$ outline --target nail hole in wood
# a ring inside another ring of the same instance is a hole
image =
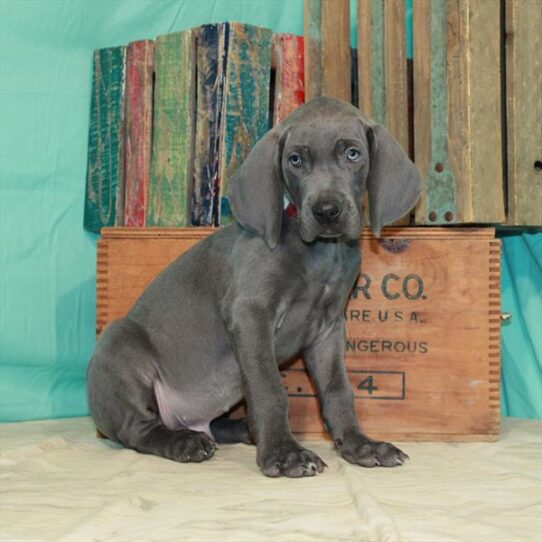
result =
[[[542,161],[540,160],[538,160],[534,162],[534,169],[537,171],[542,171]]]

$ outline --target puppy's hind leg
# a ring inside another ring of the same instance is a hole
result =
[[[236,443],[255,444],[249,429],[247,418],[236,419],[232,419],[225,417],[221,417],[216,419],[211,423],[210,427],[213,437],[218,444],[232,444]]]
[[[90,411],[99,433],[127,447],[143,453],[156,455],[180,462],[199,462],[209,458],[214,454],[216,447],[214,440],[205,433],[184,428],[172,430],[165,426],[160,416],[154,389],[156,374],[152,360],[158,356],[145,331],[136,323],[128,319],[122,319],[110,324],[99,339],[95,352],[89,364],[88,377],[88,398]]]

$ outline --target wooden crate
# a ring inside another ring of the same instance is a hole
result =
[[[355,394],[356,411],[366,431],[371,437],[403,440],[471,441],[496,439],[499,431],[500,329],[500,241],[494,239],[494,229],[387,228],[379,241],[364,230],[360,240],[363,252],[362,274],[347,307],[347,338],[346,365]],[[106,228],[98,245],[97,297],[97,333],[112,320],[123,316],[151,280],[170,262],[199,240],[214,232],[209,228],[177,229],[144,229]],[[281,371],[290,397],[290,421],[294,432],[321,436],[323,428],[313,387],[299,359],[289,368]]]
[[[499,3],[483,0],[413,0],[413,48],[412,77],[405,47],[405,6],[402,0],[357,0],[357,11],[359,107],[364,114],[386,126],[406,151],[412,154],[422,176],[424,191],[415,214],[416,224],[437,225],[485,223],[492,224],[505,222],[501,95],[501,24]],[[524,101],[534,106],[538,96],[535,83],[539,78],[531,73],[532,87],[526,86],[531,101]],[[532,46],[536,24],[532,23],[524,34]],[[319,0],[307,0],[306,14],[310,14]],[[306,69],[309,73],[313,70],[311,57],[306,55]],[[516,11],[522,11],[527,2],[517,1]],[[414,102],[409,104],[411,92]],[[530,120],[536,123],[536,114]],[[537,190],[531,182],[531,191]]]

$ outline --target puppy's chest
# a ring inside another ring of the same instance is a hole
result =
[[[308,296],[308,305],[324,316],[338,317],[343,310],[347,298],[359,269],[359,260],[355,252],[342,249],[335,254],[333,258],[326,258],[317,265],[312,266],[311,272],[307,274],[308,278],[308,288],[299,292],[302,298],[304,294]]]
[[[308,308],[308,312],[313,315],[313,320],[317,323],[319,327],[337,319],[343,312],[347,294],[349,289],[346,283],[347,277],[341,276],[338,272],[334,272],[325,277],[315,277],[312,285],[308,292],[308,299],[301,301]]]
[[[306,281],[296,286],[285,299],[281,307],[280,315],[276,330],[276,348],[278,357],[286,359],[313,342],[316,337],[327,328],[333,325],[342,316],[351,286],[354,279],[353,274],[342,268],[335,268],[330,270],[322,269],[322,273],[315,273],[308,276]]]

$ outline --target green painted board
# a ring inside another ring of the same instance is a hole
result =
[[[124,204],[124,109],[126,48],[122,46],[96,50],[94,54],[88,146],[88,159],[84,219],[84,228],[89,231],[98,233],[103,226],[119,226],[123,224]]]
[[[192,192],[192,179],[195,121],[195,34],[193,29],[157,37],[155,44],[155,83],[154,106],[153,143],[147,226],[176,227],[190,225],[190,200]]]
[[[370,62],[371,68],[371,78],[372,118],[377,122],[386,126],[386,81],[385,58],[385,27],[384,4],[383,0],[372,0],[371,3],[371,58]]]
[[[428,225],[474,223],[496,224],[504,221],[501,122],[502,116],[500,55],[501,39],[501,18],[493,3],[476,0],[414,0],[413,7],[414,58],[413,64],[414,96],[415,160],[420,170],[424,187],[420,202],[416,209],[416,223]]]
[[[431,4],[431,24],[430,28],[431,60],[431,160],[427,177],[425,181],[426,211],[425,224],[435,223],[442,224],[458,222],[457,218],[446,220],[447,213],[452,213],[454,217],[458,217],[456,201],[456,181],[448,161],[448,109],[446,61],[447,57],[447,21],[446,0],[434,0]],[[429,216],[432,212],[436,219],[431,220]]]
[[[220,224],[226,224],[232,221],[231,210],[226,196],[228,181],[246,157],[253,146],[270,128],[269,104],[272,46],[272,33],[269,29],[237,23],[229,23],[227,41],[228,45],[221,124],[221,146],[219,170],[220,194]]]

